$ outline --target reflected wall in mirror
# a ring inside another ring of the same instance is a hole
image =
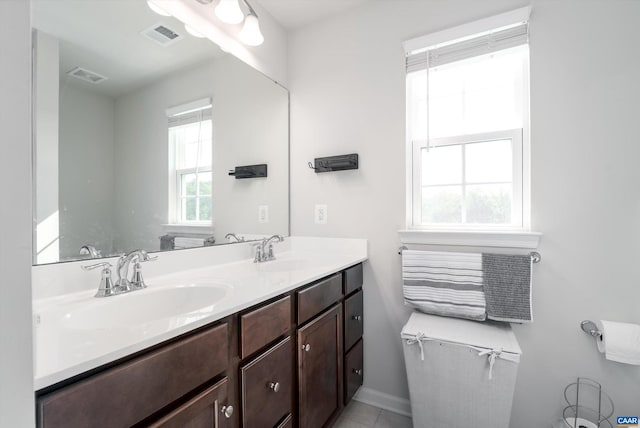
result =
[[[192,36],[178,20],[152,13],[145,0],[32,0],[34,53],[34,263],[38,264],[120,254],[137,248],[154,251],[233,242],[237,239],[249,240],[272,234],[289,235],[288,152],[289,91],[205,39]],[[241,179],[228,175],[236,166],[267,164],[268,177]]]

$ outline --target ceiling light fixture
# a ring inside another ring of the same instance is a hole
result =
[[[158,6],[150,1],[151,0],[147,0],[147,4],[150,9],[154,12],[162,16],[172,16],[170,15],[172,14],[168,13]]]
[[[215,11],[216,16],[223,22],[229,24],[239,24],[244,18],[244,14],[240,8],[238,0],[220,0],[220,3],[216,6]]]
[[[261,45],[264,41],[264,37],[260,30],[259,21],[253,9],[249,6],[250,10],[250,14],[245,17],[244,24],[242,29],[239,34],[240,40],[247,45],[252,46],[257,46]]]

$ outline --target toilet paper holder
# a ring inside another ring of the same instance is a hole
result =
[[[592,321],[588,320],[583,320],[580,324],[581,329],[586,333],[597,339],[598,339],[602,341],[603,340],[603,336],[602,332],[598,329],[596,324]]]

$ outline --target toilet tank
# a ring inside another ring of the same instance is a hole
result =
[[[409,386],[414,427],[425,428],[508,428],[519,361],[522,352],[508,323],[479,322],[443,317],[414,312],[402,331],[403,347]]]

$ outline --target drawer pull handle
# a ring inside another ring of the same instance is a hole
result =
[[[362,320],[362,316],[360,315],[356,315],[352,316],[352,319],[356,321],[360,321]]]
[[[303,343],[302,348],[305,352],[309,352],[311,348],[310,344],[304,344]]]
[[[221,409],[222,414],[227,418],[231,418],[231,417],[233,414],[234,410],[233,406],[229,405],[227,406],[223,406]]]
[[[357,375],[361,377],[363,372],[362,369],[353,369],[352,372]]]
[[[268,387],[272,390],[277,393],[280,389],[280,385],[279,382],[269,382],[268,385]]]

